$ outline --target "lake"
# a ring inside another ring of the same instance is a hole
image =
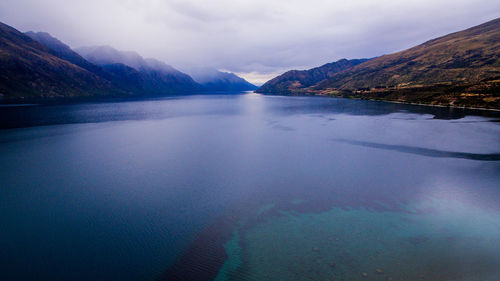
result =
[[[335,98],[267,96],[248,94],[184,96],[144,100],[0,107],[0,265],[0,280],[492,280],[500,280],[500,113]]]

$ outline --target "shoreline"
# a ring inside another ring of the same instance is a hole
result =
[[[443,108],[463,109],[476,110],[483,110],[487,111],[500,112],[500,109],[492,108],[471,107],[463,106],[444,105],[434,104],[416,103],[412,102],[396,101],[390,100],[370,99],[358,99],[361,100],[380,101],[400,104],[404,104],[422,106],[436,107]],[[357,99],[355,98],[349,98],[352,99]]]
[[[255,92],[253,93],[268,96],[276,96],[299,97],[313,97],[336,98],[341,98],[355,100],[375,101],[392,103],[409,105],[422,106],[444,108],[462,109],[471,110],[476,110],[496,112],[500,112],[500,108],[471,107],[467,106],[446,105],[440,104],[417,103],[415,102],[400,101],[384,99],[366,98],[361,98],[353,97],[338,95],[311,94],[301,94],[297,93],[289,94],[281,93],[283,94],[271,93]]]

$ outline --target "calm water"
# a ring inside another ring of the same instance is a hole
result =
[[[0,107],[0,280],[388,280],[500,280],[500,114],[342,99],[295,97],[276,97],[247,94],[180,97],[141,101]]]

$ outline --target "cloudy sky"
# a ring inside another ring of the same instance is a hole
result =
[[[22,31],[46,31],[72,47],[92,45],[109,45],[122,50],[133,50],[146,57],[158,58],[182,70],[192,66],[209,66],[238,73],[252,82],[259,84],[273,76],[289,69],[305,69],[343,58],[355,58],[372,57],[404,49],[441,35],[467,28],[495,18],[500,17],[500,1],[494,0],[330,0],[99,0],[1,0],[0,5],[0,20]]]

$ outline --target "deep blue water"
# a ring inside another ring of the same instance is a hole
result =
[[[264,96],[255,94],[177,97],[149,100],[0,107],[0,276],[0,280],[152,280],[180,275],[205,276],[219,280],[323,280],[330,277],[341,280],[362,279],[365,273],[373,280],[430,278],[445,280],[498,280],[500,274],[500,113],[329,98]]]

